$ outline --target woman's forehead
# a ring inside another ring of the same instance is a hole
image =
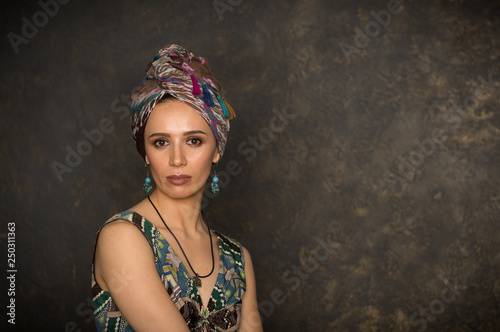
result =
[[[208,134],[211,130],[209,126],[203,118],[190,106],[180,101],[173,100],[157,104],[152,111],[146,127],[146,132],[154,131],[160,129],[167,130],[172,133],[178,132],[182,133],[186,131],[201,130]]]

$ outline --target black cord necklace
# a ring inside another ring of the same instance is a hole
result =
[[[193,278],[194,285],[198,288],[203,286],[200,278],[204,278],[208,277],[213,273],[215,264],[214,261],[214,256],[213,249],[212,238],[209,226],[202,211],[202,218],[204,222],[205,222],[207,226],[210,239],[210,243],[212,259],[212,269],[210,273],[204,276],[200,276],[192,267],[188,258],[179,242],[176,237],[167,225],[156,207],[151,200],[148,194],[148,199],[151,204],[156,211],[162,221],[164,225],[176,241],[182,252],[190,268],[195,275]]]

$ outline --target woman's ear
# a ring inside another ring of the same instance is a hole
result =
[[[148,166],[150,163],[148,158],[146,154],[145,159],[145,161]]]
[[[216,164],[220,159],[221,157],[218,149],[218,147],[215,151],[214,157],[212,162]]]

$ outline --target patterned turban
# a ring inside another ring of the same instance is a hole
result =
[[[160,50],[146,68],[146,76],[132,96],[131,115],[131,123],[133,135],[138,151],[145,159],[144,132],[147,121],[155,105],[165,96],[169,95],[191,106],[209,125],[216,139],[219,153],[222,157],[227,140],[227,134],[229,130],[229,120],[235,116],[233,109],[226,101],[222,93],[221,87],[212,74],[206,58],[196,56],[179,45],[171,44]]]

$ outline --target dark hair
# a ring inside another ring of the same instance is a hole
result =
[[[169,94],[167,94],[163,96],[157,103],[157,104],[162,103],[164,103],[168,101],[177,100],[175,97]]]

